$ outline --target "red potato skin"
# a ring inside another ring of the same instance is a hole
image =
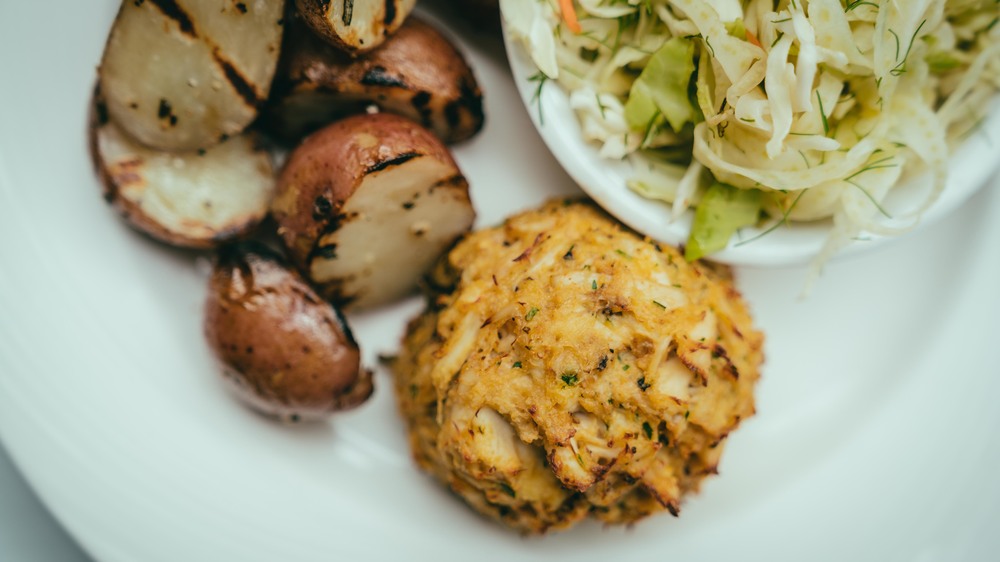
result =
[[[349,218],[340,213],[344,204],[360,185],[366,174],[415,156],[428,156],[455,166],[457,176],[458,167],[446,146],[429,131],[413,121],[393,114],[380,113],[353,116],[331,124],[310,136],[292,152],[278,179],[277,194],[272,202],[271,213],[278,226],[278,233],[284,242],[293,263],[302,271],[308,271],[308,264],[317,242],[324,233],[336,229],[340,222]]]
[[[274,252],[260,244],[247,242],[222,248],[210,280],[204,318],[204,330],[209,345],[224,368],[224,374],[237,396],[253,408],[267,415],[290,421],[323,419],[332,412],[351,408],[363,403],[374,390],[370,371],[361,369],[359,349],[345,322],[331,305],[320,298],[311,287]]]
[[[281,101],[297,94],[323,94],[337,98],[339,107],[330,111],[342,115],[361,112],[367,104],[376,105],[383,111],[404,116],[420,123],[447,143],[456,143],[470,138],[481,130],[485,121],[482,92],[471,68],[461,53],[442,33],[416,16],[411,16],[385,43],[361,57],[354,58],[326,44],[308,30],[298,17],[290,16],[283,48],[269,106],[264,111],[262,122],[271,133],[289,142],[303,133],[290,126],[282,117]]]

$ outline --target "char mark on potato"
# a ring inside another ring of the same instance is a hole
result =
[[[337,259],[337,244],[328,244],[321,246],[317,247],[316,256],[321,257],[325,259]]]
[[[257,92],[254,86],[231,62],[224,58],[218,49],[213,49],[213,58],[221,67],[226,78],[240,97],[249,107],[258,107],[263,101]]]
[[[345,26],[350,26],[352,22],[353,16],[353,8],[354,4],[353,0],[344,0],[343,4],[343,8],[342,21]],[[329,4],[329,0],[321,2],[327,5]]]
[[[385,32],[386,34],[388,26],[394,22],[396,17],[397,11],[397,0],[385,0],[385,4],[384,23],[386,27],[382,29],[384,34]]]
[[[382,66],[374,66],[368,70],[360,80],[361,84],[371,86],[407,88],[407,84],[400,78],[392,75],[388,73],[386,68]]]
[[[429,105],[432,95],[431,93],[424,90],[421,90],[414,95],[411,99],[411,104],[420,116],[420,121],[422,125],[428,128],[432,128],[432,112]]]
[[[171,104],[165,99],[161,98],[157,110],[157,116],[162,120],[167,120],[170,126],[175,126],[178,120],[177,116],[173,113]]]
[[[484,116],[482,104],[482,94],[477,84],[465,76],[460,83],[460,101],[472,114],[478,120],[482,120]]]
[[[107,124],[109,120],[109,116],[107,106],[104,101],[99,99],[95,105],[95,115],[98,125],[102,126]]]
[[[332,204],[329,199],[323,196],[319,196],[314,200],[313,218],[318,221],[323,219],[330,215],[333,208]]]
[[[365,171],[365,175],[367,175],[384,170],[390,167],[400,165],[414,158],[421,156],[420,152],[407,152],[379,162],[371,166]]]
[[[175,21],[182,33],[196,39],[198,35],[191,18],[177,3],[175,0],[150,0],[151,4],[167,17]]]
[[[457,174],[441,180],[429,187],[428,193],[432,193],[436,190],[442,188],[463,188],[466,184],[466,179],[462,174]]]

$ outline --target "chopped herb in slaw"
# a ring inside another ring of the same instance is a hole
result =
[[[944,189],[948,151],[978,126],[1000,86],[1000,2],[994,0],[500,0],[508,31],[523,43],[543,76],[565,88],[587,139],[598,144],[603,158],[632,160],[636,172],[627,185],[641,195],[671,204],[674,217],[693,207],[695,218],[688,244],[697,246],[693,258],[725,247],[735,229],[756,223],[765,233],[789,221],[832,219],[832,231],[817,259],[818,265],[863,233],[890,235],[910,229]],[[915,169],[929,169],[934,184],[922,204],[893,216],[881,204],[903,175]]]

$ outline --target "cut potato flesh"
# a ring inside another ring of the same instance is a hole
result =
[[[110,120],[93,128],[94,157],[105,185],[107,199],[120,210],[134,226],[163,241],[180,246],[195,247],[211,247],[225,240],[245,233],[257,225],[266,215],[275,187],[275,181],[270,154],[257,144],[253,135],[242,135],[203,151],[180,153],[158,151],[146,148],[128,136]]]
[[[167,150],[190,150],[207,147],[240,133],[256,116],[259,105],[267,98],[277,62],[282,34],[283,1],[148,0],[137,2],[123,2],[107,42],[99,73],[110,116],[134,138],[151,147]]]
[[[311,279],[329,287],[335,300],[362,307],[389,301],[409,293],[433,263],[456,238],[470,228],[475,215],[469,199],[467,182],[453,165],[428,156],[419,155],[401,163],[367,174],[342,209],[338,228],[321,237],[310,265]]]
[[[377,46],[399,27],[414,7],[417,0],[298,0],[298,5],[315,31],[326,38],[332,43],[348,51],[367,51]]]

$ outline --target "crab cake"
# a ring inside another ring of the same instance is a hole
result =
[[[726,268],[686,262],[676,250],[641,238],[586,202],[558,201],[516,216],[500,226],[468,235],[441,261],[427,281],[431,288],[427,310],[411,322],[394,367],[398,399],[417,463],[467,501],[475,510],[528,534],[569,527],[589,515],[608,523],[630,523],[663,509],[676,515],[686,494],[697,491],[704,477],[716,473],[726,436],[754,412],[753,391],[762,361],[763,335],[754,328],[747,309]]]

